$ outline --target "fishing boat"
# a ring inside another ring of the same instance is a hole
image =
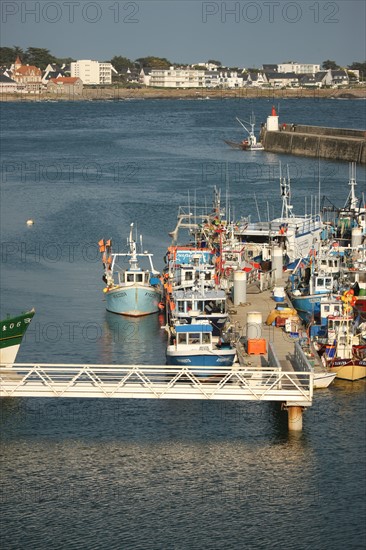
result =
[[[362,333],[355,333],[354,319],[352,314],[345,312],[341,315],[328,317],[327,339],[325,344],[319,346],[319,354],[321,355],[323,363],[329,372],[335,372],[337,378],[352,381],[358,380],[366,377],[366,343],[362,343],[364,340]]]
[[[336,296],[334,279],[331,274],[327,275],[317,273],[307,274],[297,282],[293,282],[297,280],[292,275],[288,278],[292,286],[286,290],[288,296],[293,306],[296,310],[299,316],[303,321],[308,322],[313,318],[320,316],[320,306],[322,301],[328,301]]]
[[[24,335],[35,313],[34,308],[32,310],[15,317],[9,317],[1,321],[0,348],[0,365],[10,365],[14,362]]]
[[[213,367],[232,366],[236,355],[236,350],[231,344],[220,339],[213,338],[213,328],[209,320],[195,320],[190,324],[183,324],[177,323],[170,330],[170,335],[166,353],[168,365],[185,366]],[[210,371],[199,371],[196,375],[203,376],[209,376]]]
[[[98,242],[102,258],[104,269],[103,281],[107,284],[104,290],[106,302],[106,309],[111,312],[122,315],[137,317],[157,313],[162,307],[162,285],[159,276],[159,272],[154,269],[152,258],[152,254],[142,250],[142,239],[140,235],[141,252],[137,253],[136,242],[133,236],[134,223],[131,223],[129,237],[127,241],[129,250],[124,253],[112,253],[112,242],[103,240]],[[139,264],[140,259],[148,262],[148,268],[141,268]],[[120,265],[119,262],[125,262],[129,265]]]
[[[280,189],[282,200],[282,207],[281,216],[268,221],[251,222],[250,216],[242,218],[235,225],[234,234],[238,241],[242,243],[256,243],[259,247],[264,245],[269,252],[274,245],[279,246],[283,249],[283,265],[294,267],[300,259],[307,256],[311,250],[317,251],[320,243],[323,225],[320,215],[317,213],[312,213],[303,215],[295,215],[293,212],[293,206],[291,203],[291,185],[288,167],[287,170],[287,177],[282,175],[282,169],[280,164]],[[261,258],[253,258],[258,261]]]
[[[227,311],[226,296],[225,291],[217,287],[205,287],[204,280],[204,274],[201,274],[200,281],[195,281],[194,285],[188,288],[173,289],[166,294],[168,323],[172,324],[179,322],[191,323],[194,318],[197,321],[204,319],[210,320],[213,330],[213,335],[217,336],[221,335],[229,316]]]
[[[348,184],[350,188],[348,196],[343,207],[339,208],[334,205],[328,198],[323,197],[323,205],[322,207],[323,217],[330,228],[333,236],[337,241],[340,246],[354,246],[355,238],[360,245],[366,237],[366,207],[364,201],[364,196],[362,200],[357,197],[356,192],[357,183],[356,178],[356,162],[349,163],[349,180]]]
[[[246,151],[260,151],[265,149],[261,142],[258,142],[254,132],[255,124],[255,119],[253,114],[248,122],[244,120],[245,124],[237,116],[236,119],[243,128],[244,128],[248,135],[245,139],[240,142],[235,142],[228,140],[224,140],[229,146],[235,149],[238,149]],[[245,126],[246,123],[251,128],[249,129]]]

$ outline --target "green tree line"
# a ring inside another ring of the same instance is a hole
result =
[[[23,64],[35,65],[43,70],[51,63],[61,64],[65,63],[67,64],[75,60],[71,58],[58,58],[52,55],[49,49],[30,47],[25,50],[17,46],[11,47],[0,47],[0,66],[4,66],[9,67],[15,60],[18,55]],[[111,62],[118,73],[123,73],[129,68],[140,67],[165,69],[177,64],[170,61],[166,58],[151,56],[137,58],[135,61],[121,55],[117,55],[112,58],[104,61]],[[359,70],[361,78],[366,76],[366,61],[361,62],[355,61],[347,67],[350,70]],[[322,70],[332,69],[334,70],[342,68],[333,60],[327,59],[322,64]],[[219,61],[208,60],[216,64],[221,65]]]

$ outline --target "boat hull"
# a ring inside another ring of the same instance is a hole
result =
[[[327,372],[325,373],[316,373],[314,374],[314,378],[313,389],[322,389],[326,388],[332,383],[336,376],[336,373],[331,372]]]
[[[366,360],[361,361],[336,359],[329,368],[330,372],[336,373],[336,378],[350,381],[354,381],[359,380],[366,377]]]
[[[113,313],[129,316],[136,317],[148,315],[159,312],[159,304],[163,295],[160,290],[152,287],[140,286],[130,286],[128,287],[118,287],[108,291],[106,295],[107,310]]]
[[[167,364],[177,366],[199,367],[204,366],[213,367],[232,366],[236,355],[236,351],[232,349],[212,351],[209,352],[199,351],[193,353],[189,351],[186,352],[182,351],[172,351],[168,349],[167,352]]]
[[[320,301],[323,295],[297,296],[292,293],[287,293],[293,306],[296,310],[299,316],[303,321],[308,322],[312,317],[320,315]]]
[[[20,344],[29,325],[34,315],[34,311],[31,311],[24,314],[4,320],[0,322],[1,329],[0,344],[0,364],[10,364],[14,362],[20,346]]]

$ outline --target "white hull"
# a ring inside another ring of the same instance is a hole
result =
[[[322,389],[326,388],[332,383],[336,376],[336,373],[330,373],[326,372],[324,373],[315,373],[314,376],[314,382],[313,389]]]
[[[5,348],[0,349],[0,364],[2,365],[6,364],[11,365],[13,364],[17,355],[20,345],[21,344],[14,344],[16,345],[9,346]]]

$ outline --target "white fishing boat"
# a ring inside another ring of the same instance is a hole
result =
[[[235,142],[228,140],[224,141],[233,148],[242,150],[247,151],[261,151],[265,149],[261,142],[258,142],[254,132],[255,124],[255,118],[253,113],[249,121],[241,121],[237,116],[236,119],[243,128],[244,128],[248,135],[245,139],[240,142]],[[246,123],[250,129],[245,126]]]
[[[236,224],[234,234],[237,239],[243,243],[254,243],[267,246],[277,245],[282,247],[284,256],[284,265],[288,265],[292,264],[293,268],[299,260],[309,255],[310,251],[318,251],[323,225],[319,212],[302,215],[295,215],[293,212],[293,206],[291,203],[291,184],[288,168],[287,171],[287,178],[282,175],[282,170],[280,165],[280,189],[282,200],[282,207],[281,216],[268,221],[251,222],[250,216],[242,219]]]
[[[142,239],[140,235],[141,252],[137,253],[136,244],[133,235],[133,222],[130,227],[130,234],[127,242],[129,249],[126,253],[112,253],[112,246],[111,241],[99,241],[99,245],[104,268],[103,280],[106,284],[104,292],[108,311],[118,314],[136,317],[157,313],[162,307],[162,287],[158,271],[153,267],[152,254],[142,250]],[[139,264],[139,260],[148,261],[148,267],[142,268]],[[128,265],[121,265],[127,261]]]

